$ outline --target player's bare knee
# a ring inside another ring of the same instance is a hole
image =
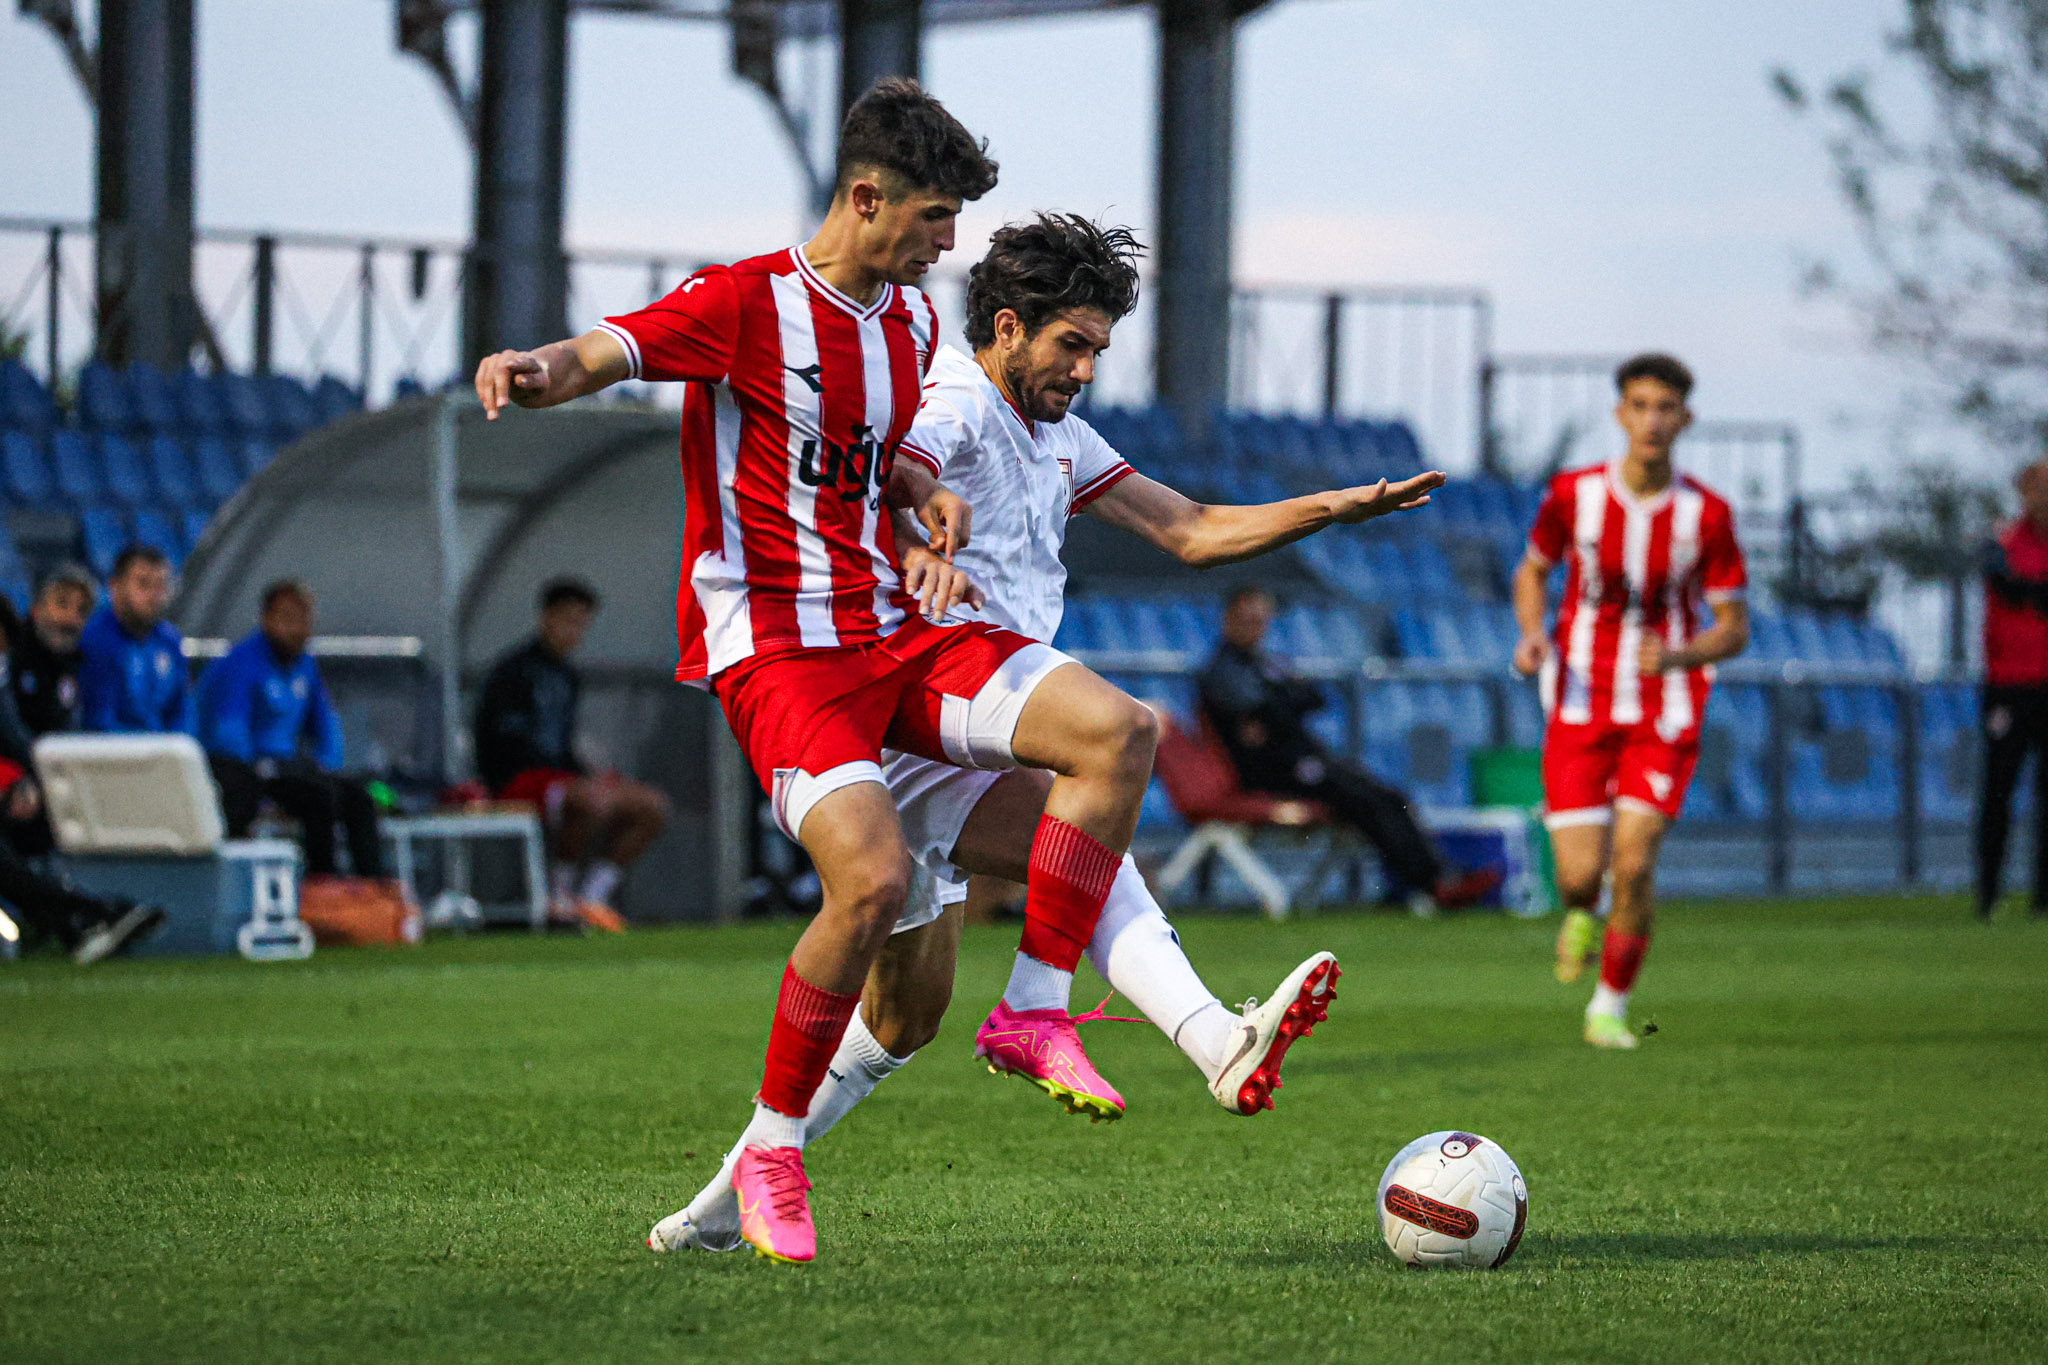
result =
[[[1144,703],[1120,695],[1108,710],[1096,738],[1097,759],[1106,776],[1135,781],[1141,785],[1149,778],[1158,743],[1160,728],[1156,713]]]
[[[853,931],[865,948],[877,950],[887,939],[904,910],[910,878],[908,859],[899,852],[894,856],[876,856],[843,877],[843,895],[838,899]]]
[[[1599,868],[1584,869],[1560,867],[1556,870],[1555,879],[1560,898],[1568,908],[1590,908],[1598,899],[1601,887],[1602,876]]]

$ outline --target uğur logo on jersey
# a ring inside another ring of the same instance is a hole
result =
[[[811,488],[837,490],[841,501],[851,503],[866,499],[871,510],[879,508],[882,490],[887,481],[888,464],[870,426],[861,423],[854,428],[852,442],[845,444],[808,438],[801,444],[797,478]]]

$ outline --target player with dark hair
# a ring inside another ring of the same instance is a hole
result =
[[[538,596],[539,618],[534,636],[499,660],[485,678],[475,715],[474,750],[478,774],[500,799],[531,803],[541,811],[556,865],[552,885],[555,918],[617,933],[626,926],[610,903],[625,870],[655,841],[668,820],[669,802],[657,789],[614,772],[592,774],[577,751],[576,730],[581,680],[570,659],[581,645],[600,603],[595,590],[581,580],[564,577],[546,583]]]
[[[172,572],[167,556],[155,548],[138,544],[125,547],[115,559],[108,582],[108,600],[87,622],[80,636],[79,704],[81,729],[106,732],[191,732],[192,726],[188,674],[179,630],[165,619],[172,593]]]
[[[246,837],[266,798],[299,822],[308,877],[333,877],[339,873],[335,832],[338,823],[345,832],[352,874],[358,878],[381,879],[384,873],[376,807],[363,780],[343,773],[344,739],[339,718],[308,648],[313,632],[315,598],[308,584],[294,578],[271,582],[261,594],[258,627],[207,668],[196,689],[196,730],[220,793],[224,821],[231,837]]]
[[[961,614],[1043,640],[1054,636],[1062,613],[1066,574],[1060,555],[1069,520],[1086,510],[1198,568],[1251,558],[1324,528],[1426,504],[1440,473],[1250,507],[1202,506],[1137,473],[1085,422],[1068,413],[1137,293],[1136,243],[1128,232],[1062,214],[999,229],[969,280],[967,336],[981,339],[973,356],[944,346],[933,360],[918,418],[902,448],[977,507],[975,538],[955,558],[987,595]],[[920,872],[906,910],[878,960],[806,1119],[806,1139],[817,1139],[934,1036],[952,995],[965,869],[1035,884],[1039,871],[1033,837],[1050,803],[1047,773],[1022,768],[1003,773],[949,767],[912,753],[894,753],[885,772]],[[1128,854],[1111,863],[1105,907],[1085,944],[1090,963],[1184,1051],[1223,1108],[1243,1116],[1271,1106],[1285,1052],[1327,1011],[1339,973],[1333,955],[1317,952],[1292,971],[1267,1002],[1230,1010],[1204,985]],[[1025,1076],[1077,1113],[1115,1118],[1122,1097],[1065,1083],[1034,1054],[1032,1020],[1044,1009],[1027,956],[1021,953],[1004,997],[978,1031],[975,1051],[991,1070]],[[738,1149],[690,1205],[657,1225],[650,1244],[717,1251],[736,1248],[744,1218],[732,1175]]]
[[[1741,653],[1749,639],[1745,567],[1728,503],[1696,481],[1673,471],[1673,446],[1690,421],[1692,374],[1669,355],[1646,353],[1618,368],[1615,416],[1629,443],[1619,461],[1559,473],[1549,484],[1512,585],[1520,636],[1513,662],[1523,674],[1541,674],[1545,711],[1543,781],[1557,886],[1566,909],[1556,948],[1559,980],[1575,981],[1590,955],[1597,924],[1593,912],[1604,879],[1611,884],[1612,906],[1600,952],[1600,981],[1585,1014],[1584,1038],[1599,1048],[1634,1048],[1625,1008],[1652,931],[1655,866],[1664,833],[1679,813],[1697,761],[1700,729],[1716,662]],[[1563,562],[1567,579],[1554,631],[1546,638],[1547,578]],[[1702,604],[1713,620],[1701,628]]]
[[[1099,1102],[1114,1094],[1088,1063],[1067,1008],[1071,979],[1136,825],[1158,732],[1152,713],[1048,645],[992,625],[935,625],[967,589],[947,559],[968,541],[970,510],[917,459],[898,457],[937,338],[936,310],[915,284],[953,243],[961,203],[993,186],[996,170],[977,141],[913,81],[891,78],[863,95],[844,120],[835,196],[817,233],[800,247],[697,272],[666,298],[572,340],[484,359],[475,380],[484,408],[554,406],[628,378],[685,382],[681,460],[685,495],[678,678],[713,690],[786,832],[808,851],[820,877],[824,903],[794,949],[783,977],[758,1099],[733,1169],[741,1235],[765,1256],[803,1262],[816,1253],[802,1154],[806,1117],[872,965],[904,910],[912,859],[880,765],[884,746],[969,768],[1043,767],[1057,774],[1033,839],[1018,989],[1035,1003],[1019,1026],[1058,1083]],[[905,546],[890,508],[914,509],[921,523]]]
[[[78,729],[79,697],[80,635],[98,597],[98,584],[84,566],[63,563],[40,578],[25,627],[10,653],[10,680],[20,717],[32,736]]]

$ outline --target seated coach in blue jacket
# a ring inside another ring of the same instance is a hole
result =
[[[259,627],[208,668],[197,687],[198,734],[220,791],[224,818],[231,837],[245,836],[265,797],[300,822],[308,876],[332,876],[338,872],[335,824],[345,829],[353,873],[361,877],[383,877],[375,806],[362,782],[340,774],[344,749],[341,723],[307,648],[313,629],[314,598],[305,583],[284,579],[263,591]]]
[[[79,639],[79,725],[86,731],[140,733],[189,732],[192,728],[187,669],[182,650],[182,635],[165,618],[171,596],[172,571],[164,553],[148,546],[130,545],[117,556],[108,584],[108,600],[87,622]]]

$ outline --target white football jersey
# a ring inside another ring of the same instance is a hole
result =
[[[984,610],[957,609],[957,616],[994,623],[1043,642],[1052,640],[1062,617],[1066,572],[1061,556],[1068,519],[1135,470],[1091,427],[1073,414],[1056,423],[1027,424],[972,357],[947,344],[936,352],[924,384],[921,406],[899,452],[921,459],[974,510],[969,545],[954,560],[988,596]]]

